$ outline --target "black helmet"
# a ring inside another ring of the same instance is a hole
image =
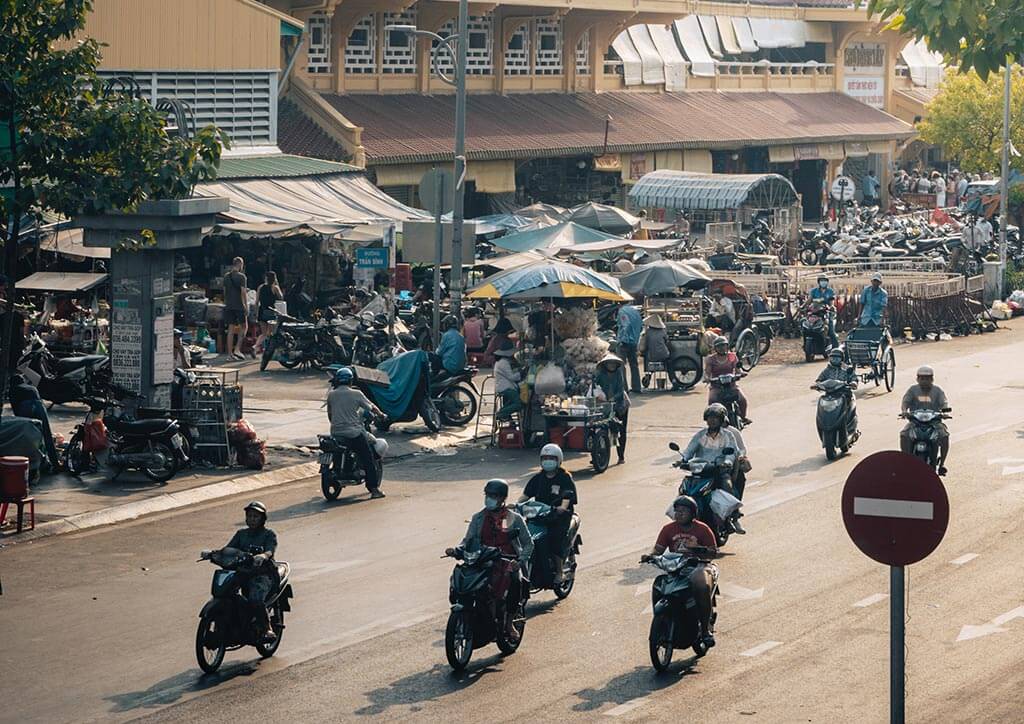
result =
[[[687,495],[683,495],[676,498],[673,503],[673,509],[684,507],[688,507],[690,510],[693,518],[696,519],[698,514],[698,505],[693,497]]]
[[[455,315],[449,314],[444,317],[441,321],[441,330],[446,331],[453,328],[458,326],[458,319]]]
[[[487,481],[484,488],[485,495],[489,495],[502,499],[508,498],[509,487],[506,481],[502,479],[492,479]]]
[[[837,358],[841,364],[845,359],[845,353],[841,347],[833,347],[829,352],[828,357],[830,364]]]

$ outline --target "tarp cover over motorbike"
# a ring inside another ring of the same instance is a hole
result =
[[[389,417],[397,419],[404,414],[413,398],[418,385],[429,367],[428,354],[420,349],[399,354],[379,364],[376,368],[388,374],[391,383],[387,386],[372,385],[370,387],[375,402]]]

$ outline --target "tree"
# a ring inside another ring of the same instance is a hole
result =
[[[22,216],[38,216],[47,210],[68,218],[81,213],[97,214],[112,210],[132,211],[142,200],[189,197],[196,182],[214,178],[225,140],[219,130],[209,126],[189,139],[168,131],[164,117],[147,102],[123,92],[110,91],[96,74],[102,48],[94,39],[78,40],[94,0],[0,0],[0,243],[6,248],[4,269],[12,279]],[[0,332],[0,349],[10,348],[12,315],[7,315],[8,324]],[[0,401],[5,397],[7,354],[0,355]]]
[[[870,14],[880,14],[887,27],[918,39],[926,39],[929,49],[943,54],[951,64],[959,65],[962,71],[974,69],[983,80],[987,80],[989,73],[997,71],[1006,65],[1008,59],[1020,59],[1024,54],[1024,17],[1019,0],[868,0],[867,7]]]
[[[992,171],[1001,165],[1004,79],[1002,71],[983,80],[976,72],[946,74],[936,97],[927,105],[927,114],[917,127],[923,141],[943,147],[948,157],[956,159],[961,169],[970,172]],[[1015,71],[1012,80],[1011,115],[1011,139],[1016,147],[1024,149],[1024,76]],[[1019,158],[1010,158],[1016,167],[1022,167]]]

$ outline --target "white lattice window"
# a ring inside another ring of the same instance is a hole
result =
[[[386,74],[413,74],[416,69],[416,37],[410,33],[385,31],[382,67],[382,72]],[[417,14],[415,8],[410,8],[400,13],[394,12],[388,12],[384,14],[384,25],[408,25],[415,26],[417,21]]]
[[[576,73],[579,75],[590,75],[590,31],[583,34],[577,44],[575,52]]]
[[[349,35],[344,54],[345,72],[352,74],[368,74],[376,72],[375,51],[375,15],[371,14],[362,18]]]
[[[530,71],[530,41],[529,24],[523,24],[511,36],[505,51],[505,74],[509,76],[528,75]]]
[[[318,11],[311,16],[307,22],[308,43],[307,56],[307,68],[309,73],[318,74],[328,73],[332,72],[330,41],[331,37],[330,30],[331,25],[330,18],[322,11]]]
[[[467,21],[468,39],[467,52],[467,75],[490,75],[493,71],[492,51],[493,47],[493,25],[491,16],[468,16]],[[452,57],[446,50],[438,54],[438,64],[445,73],[450,75],[454,74],[454,65]],[[447,22],[437,33],[445,38],[456,32],[455,20]],[[435,40],[433,46],[438,44]]]
[[[535,74],[540,75],[558,75],[563,72],[562,33],[562,22],[560,17],[555,19],[542,19],[537,21],[536,28],[535,61]]]

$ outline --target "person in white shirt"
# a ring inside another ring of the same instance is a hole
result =
[[[993,228],[991,223],[984,217],[975,217],[973,223],[969,221],[963,230],[962,237],[965,247],[973,251],[977,251],[984,246],[992,242],[993,234]]]
[[[936,208],[944,208],[946,205],[946,184],[945,180],[938,171],[933,171],[931,178],[932,182],[932,191],[936,196]]]
[[[514,345],[509,343],[494,352],[495,360],[493,371],[495,379],[495,392],[502,404],[495,416],[497,420],[509,420],[513,412],[521,410],[520,387],[520,374],[513,366],[514,350]]]

